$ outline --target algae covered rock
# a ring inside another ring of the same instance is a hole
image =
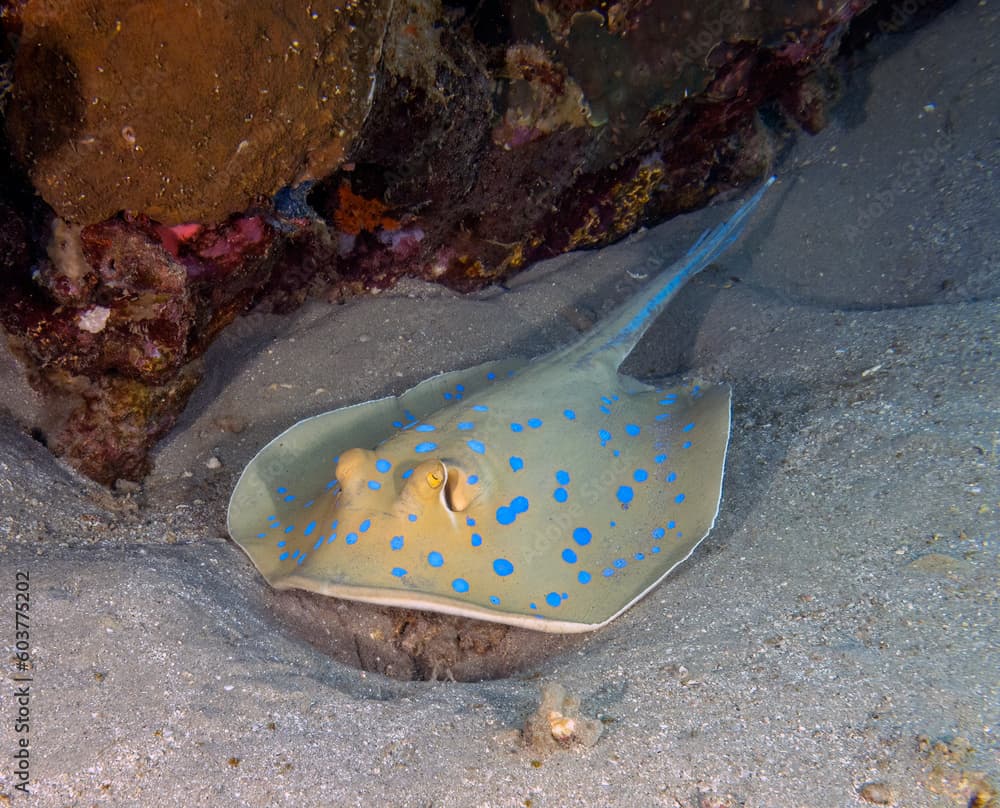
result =
[[[287,184],[327,174],[341,162],[368,109],[384,28],[384,0],[360,3],[343,0],[321,0],[298,4],[228,0],[205,3],[177,3],[170,0],[35,1],[22,9],[23,32],[14,67],[14,95],[7,122],[12,149],[26,167],[37,190],[62,219],[83,224],[98,222],[122,210],[140,211],[167,225],[185,221],[215,222],[244,209],[257,197],[269,197]]]

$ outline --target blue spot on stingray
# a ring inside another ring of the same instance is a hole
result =
[[[303,504],[302,508],[307,508],[311,507],[314,503],[315,500],[311,500]]]
[[[606,577],[610,577],[614,575],[614,570],[611,568],[605,568],[602,572],[603,576]]]
[[[397,420],[392,422],[392,426],[396,428],[401,428],[403,427],[403,423]]]
[[[667,528],[673,530],[676,526],[676,522],[674,521],[669,521],[667,525]]]
[[[585,570],[581,570],[577,575],[578,581],[582,584],[588,584],[591,580],[591,574]]]
[[[567,548],[562,551],[561,558],[567,563],[572,564],[577,562],[578,558],[576,553],[570,548]]]
[[[565,488],[560,487],[555,489],[553,493],[553,498],[558,502],[562,503],[566,502],[568,498],[568,494]]]
[[[414,415],[412,414],[410,410],[406,409],[404,412],[404,416],[406,420],[411,422],[416,420]]]
[[[576,416],[575,411],[571,409],[566,409],[563,413],[564,417],[569,420],[575,420]]]
[[[471,517],[467,517],[466,520],[466,524],[469,526],[473,526],[477,523],[475,519]]]
[[[675,502],[679,504],[683,502],[685,499],[685,494],[681,493],[675,497]]]
[[[328,490],[336,486],[337,485],[337,481],[338,480],[334,479],[328,482],[325,487]]]
[[[686,449],[691,448],[692,444],[692,442],[691,441],[687,441],[682,444],[682,448]]]
[[[464,431],[472,430],[475,426],[473,422],[459,422],[457,425],[457,429]]]
[[[612,520],[611,522],[610,520],[609,526],[613,528],[616,527],[616,521]]]
[[[539,428],[544,422],[540,419],[536,417],[535,418],[531,418],[527,420],[527,424],[530,428],[535,429]]]
[[[514,566],[509,560],[501,558],[494,559],[493,566],[494,570],[497,575],[502,577],[510,575],[514,572]]]
[[[563,470],[558,470],[555,474],[555,478],[557,482],[561,485],[567,485],[570,481],[570,476],[567,471]]]
[[[526,512],[529,506],[528,498],[521,496],[513,498],[509,506],[502,506],[497,509],[496,514],[496,518],[499,523],[505,525],[513,523],[516,519],[517,515]]]
[[[277,542],[276,546],[280,548],[285,547],[287,543],[285,540],[282,540]]]
[[[664,529],[660,527],[657,527],[652,530],[651,534],[654,539],[661,539],[664,537],[665,533]]]
[[[407,570],[403,568],[399,567],[395,567],[391,570],[391,574],[396,577],[402,577],[407,574]]]
[[[353,532],[349,532],[345,538],[346,544],[351,545],[355,544],[358,540],[358,535]]]
[[[427,562],[431,567],[441,567],[444,563],[443,555],[437,551],[433,551],[428,554]]]
[[[284,497],[284,501],[293,501],[297,498],[293,495],[289,494]]]
[[[609,442],[612,438],[611,432],[605,429],[601,429],[598,434],[603,446],[608,440]]]
[[[415,446],[415,451],[418,453],[424,453],[432,451],[436,449],[437,445],[431,442],[423,442]]]
[[[318,539],[315,543],[313,549],[316,550],[322,545],[324,541],[324,538],[321,534]]]
[[[382,486],[380,482],[374,480],[370,480],[367,484],[370,489],[375,490],[379,490]]]
[[[436,430],[435,426],[428,424],[420,424],[415,427],[415,432],[431,432]]]
[[[657,464],[661,464],[667,460],[667,454],[661,453],[654,458],[654,462]]]
[[[279,560],[284,561],[288,559],[289,558],[289,554],[287,551],[282,553],[279,556]]]
[[[490,596],[489,600],[490,600],[491,604],[495,605],[499,605],[501,603],[500,599],[496,596]]]
[[[659,405],[669,406],[677,401],[677,394],[669,394],[664,398],[659,401]]]
[[[556,607],[560,605],[562,600],[561,596],[555,592],[551,592],[546,595],[545,599],[547,604],[551,607]]]
[[[489,406],[479,404],[472,406],[472,410],[480,412],[485,412],[489,410]]]
[[[648,478],[648,472],[643,469],[636,469],[633,474],[633,479],[637,482],[645,482]]]
[[[306,527],[303,532],[303,535],[307,537],[311,534],[316,527],[317,523],[315,521],[311,521]]]
[[[452,393],[448,392],[444,392],[446,393],[443,393],[443,398],[446,400],[451,400],[453,397]]]
[[[306,553],[302,553],[297,560],[297,564],[300,565],[303,563],[307,555]]]
[[[677,478],[677,474],[674,472],[670,472],[666,477],[666,482],[670,483],[674,482]]]
[[[509,463],[511,467],[514,472],[520,471],[524,467],[524,463],[523,459],[517,456],[511,456],[509,459]]]
[[[577,527],[573,532],[573,538],[579,546],[585,546],[590,543],[592,536],[591,532],[586,527]]]
[[[469,475],[468,480],[468,484],[473,485],[478,484],[479,480],[478,476],[476,475]]]
[[[292,532],[296,529],[294,525],[290,525],[285,528],[284,533],[287,534]]]
[[[385,473],[390,470],[392,465],[390,461],[383,459],[378,459],[375,464],[376,469],[381,473]]]
[[[616,495],[619,501],[626,504],[632,501],[634,497],[633,489],[629,486],[624,485],[619,487]]]
[[[481,535],[477,533],[473,533],[471,537],[471,545],[474,547],[478,547],[482,545],[483,541]]]
[[[509,425],[512,432],[518,433],[523,431],[523,425],[517,422],[513,422]]]
[[[658,546],[653,546],[651,549],[651,553],[658,554],[661,550],[662,549]]]
[[[486,378],[489,380],[495,380],[496,376],[495,372],[490,371],[489,373],[488,371]]]
[[[459,593],[463,593],[468,592],[470,588],[469,583],[465,579],[461,578],[457,578],[452,581],[452,586],[455,591]]]
[[[637,551],[634,555],[635,560],[640,560],[638,561],[644,560],[645,557],[643,553]]]
[[[404,546],[404,540],[403,536],[393,536],[390,542],[390,546],[392,550],[396,551],[401,550]]]
[[[336,533],[332,533],[328,539],[327,542],[328,544],[332,543],[336,540],[337,536],[337,534]]]
[[[366,532],[370,528],[371,524],[371,519],[365,519],[360,523],[359,528],[359,532]]]
[[[670,418],[670,413],[661,413],[656,415],[654,420],[659,421],[664,421]]]
[[[610,408],[602,404],[599,408],[602,413],[609,415],[611,414],[611,412]]]
[[[403,479],[409,479],[412,475],[414,471],[414,469],[410,468],[412,469],[408,469],[401,475]]]
[[[602,396],[601,399],[606,405],[610,405],[612,404],[612,400],[608,397],[606,396]]]
[[[261,533],[257,534],[256,538],[264,538],[268,535],[267,534],[265,531],[264,533]]]
[[[455,389],[457,392],[461,393],[465,391],[464,385],[460,384],[456,384]]]
[[[335,519],[331,524],[330,530],[336,530],[336,527],[337,529],[339,523],[339,519]]]
[[[636,436],[640,434],[640,427],[634,424],[628,424],[625,428],[626,433],[631,436]]]
[[[621,569],[628,565],[626,559],[616,559],[613,563],[614,567]]]
[[[284,494],[287,493],[287,488],[283,487],[279,487],[275,490],[280,494]]]
[[[695,422],[693,422],[686,424],[682,429],[682,431],[687,432],[691,431],[695,426]]]
[[[412,514],[408,514],[408,517],[407,517],[410,522],[414,522],[418,520],[416,514]]]
[[[613,450],[613,455],[614,457],[618,457],[620,456],[620,452],[618,449],[614,449],[616,450]]]
[[[480,441],[472,439],[467,441],[468,447],[473,451],[482,455],[485,451],[485,445]]]

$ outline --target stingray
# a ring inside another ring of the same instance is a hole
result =
[[[713,526],[719,509],[731,417],[731,392],[726,385],[654,387],[619,373],[618,368],[660,312],[687,281],[720,255],[736,238],[773,176],[726,222],[703,234],[685,255],[607,319],[569,345],[533,360],[505,359],[429,378],[401,395],[348,406],[299,421],[266,445],[243,471],[229,503],[228,530],[270,584],[277,589],[296,588],[352,600],[458,615],[549,632],[583,632],[603,626],[637,602],[694,551]]]

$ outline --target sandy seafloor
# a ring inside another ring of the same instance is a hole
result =
[[[1000,226],[1000,78],[997,3],[965,0],[916,33],[884,39],[859,60],[829,127],[816,137],[801,136],[776,167],[780,176],[741,243],[682,293],[629,359],[627,371],[647,377],[687,372],[733,384],[736,408],[723,505],[715,530],[687,563],[637,606],[571,653],[542,660],[527,674],[481,683],[403,683],[342,666],[277,627],[263,604],[263,582],[225,534],[224,508],[236,476],[259,446],[300,417],[404,389],[427,375],[513,354],[536,355],[573,338],[581,321],[600,315],[638,288],[639,280],[733,208],[731,204],[668,223],[604,251],[566,256],[516,277],[509,287],[464,297],[418,282],[339,306],[311,303],[290,318],[254,315],[233,327],[207,357],[207,377],[178,427],[158,450],[156,470],[140,493],[110,496],[55,462],[24,430],[37,404],[8,356],[0,361],[3,400],[11,412],[0,417],[0,643],[9,675],[15,570],[31,573],[31,798],[13,790],[14,683],[0,682],[0,804],[70,805],[523,806],[851,806],[862,783],[883,783],[900,806],[965,806],[978,773],[1000,783],[1000,638],[998,592],[1000,533]],[[517,734],[545,682],[562,682],[605,727],[597,745],[544,757],[520,747]],[[926,756],[920,737],[948,740],[948,754]]]

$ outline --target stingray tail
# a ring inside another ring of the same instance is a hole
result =
[[[658,275],[645,291],[626,303],[572,349],[580,353],[577,364],[586,364],[598,358],[602,361],[612,361],[615,368],[625,359],[652,323],[686,282],[725,252],[739,237],[747,220],[768,188],[775,182],[776,176],[771,176],[728,220],[713,228],[705,231],[689,249],[683,258]]]

